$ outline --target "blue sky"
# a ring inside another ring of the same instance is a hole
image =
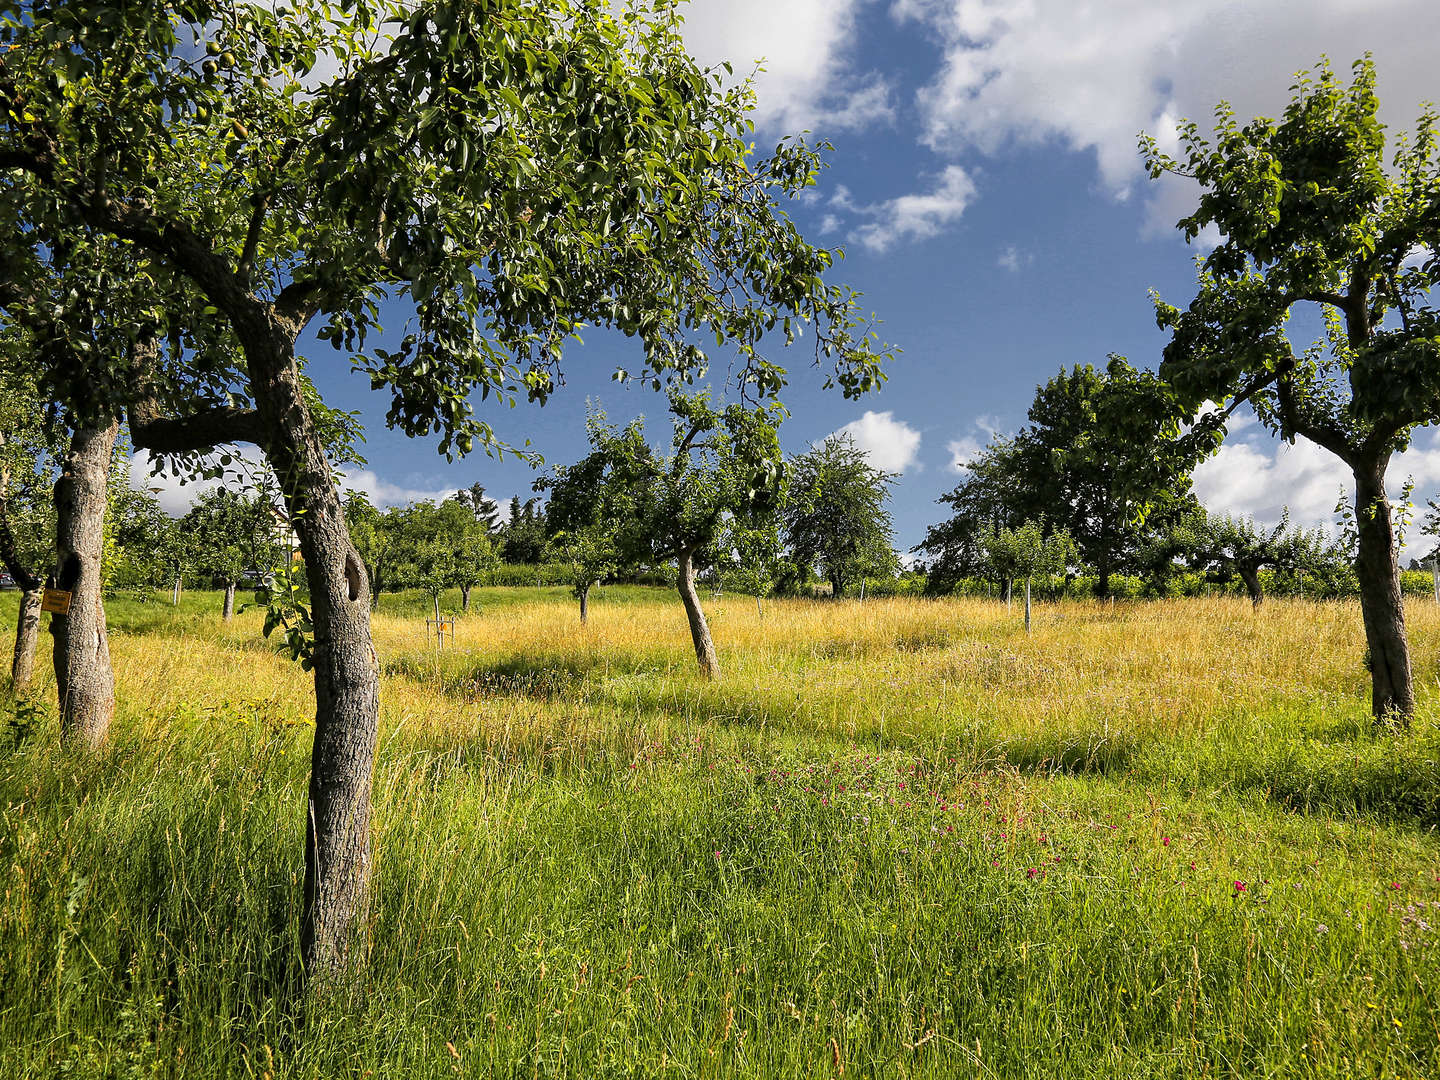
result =
[[[809,237],[846,250],[835,278],[859,288],[902,353],[884,390],[856,403],[821,389],[803,348],[795,350],[783,443],[793,451],[848,425],[879,466],[901,473],[893,504],[900,546],[914,545],[940,513],[933,500],[958,481],[964,458],[997,431],[1020,427],[1038,382],[1074,363],[1102,364],[1112,350],[1154,367],[1165,339],[1154,325],[1147,290],[1183,305],[1193,292],[1195,253],[1172,227],[1195,199],[1184,181],[1149,182],[1134,149],[1141,128],[1167,139],[1179,117],[1206,118],[1222,96],[1246,116],[1280,111],[1293,75],[1327,53],[1342,67],[1367,50],[1375,54],[1387,122],[1409,127],[1422,101],[1440,99],[1434,51],[1440,40],[1440,2],[1420,0],[693,0],[686,35],[701,61],[731,60],[739,73],[765,58],[758,80],[760,146],[787,132],[810,130],[837,148],[814,196],[789,208]],[[383,428],[385,401],[326,347],[311,348],[312,372],[331,404],[361,411],[368,434],[369,468],[347,479],[383,503],[437,495],[479,479],[496,498],[529,491],[532,469],[479,456],[448,464],[427,440],[408,440]],[[1324,453],[1304,445],[1283,449],[1255,424],[1240,422],[1223,451],[1197,474],[1197,490],[1208,506],[1274,520],[1284,504],[1306,524],[1327,520],[1346,475]],[[569,355],[566,386],[545,407],[481,408],[503,439],[529,444],[554,462],[583,454],[586,397],[596,398],[615,421],[646,413],[663,434],[663,399],[642,390],[619,388],[608,379],[627,347],[597,335]],[[1440,492],[1440,444],[1426,431],[1391,473],[1397,484],[1413,474],[1420,497]]]

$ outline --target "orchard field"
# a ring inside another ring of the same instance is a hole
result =
[[[426,597],[385,595],[373,620],[384,702],[375,780],[374,883],[357,983],[344,1008],[317,1010],[296,989],[303,816],[314,708],[311,678],[262,639],[256,610],[221,626],[218,595],[108,604],[119,704],[110,747],[95,756],[62,749],[46,679],[28,701],[0,700],[0,1076],[515,1076],[659,1077],[1440,1076],[1440,737],[1436,677],[1440,614],[1430,601],[1409,602],[1419,706],[1410,734],[1375,731],[1356,604],[1231,598],[1038,605],[1033,633],[996,601],[893,599],[837,602],[706,596],[723,673],[701,681],[680,606],[667,589],[596,588],[585,628],[566,589],[485,589],[441,655],[425,639]],[[15,594],[1,594],[0,626],[14,620]]]

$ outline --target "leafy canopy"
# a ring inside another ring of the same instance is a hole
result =
[[[1352,465],[1372,465],[1406,444],[1412,427],[1440,421],[1440,319],[1429,291],[1440,273],[1440,172],[1434,108],[1424,109],[1412,135],[1397,137],[1387,168],[1385,131],[1378,119],[1374,67],[1368,57],[1355,63],[1347,87],[1324,60],[1292,87],[1293,97],[1280,120],[1260,117],[1241,125],[1226,102],[1217,107],[1213,141],[1191,121],[1181,126],[1179,159],[1161,152],[1152,136],[1141,140],[1152,177],[1172,172],[1195,179],[1203,190],[1196,211],[1178,224],[1189,240],[1213,226],[1224,238],[1201,264],[1199,292],[1185,311],[1155,298],[1158,323],[1172,333],[1160,372],[1178,391],[1180,405],[1191,414],[1209,399],[1224,407],[1201,420],[1214,445],[1229,414],[1247,400],[1265,425],[1287,439],[1304,435]],[[1326,333],[1311,346],[1297,352],[1287,332],[1292,309],[1301,304],[1318,305],[1324,312]]]

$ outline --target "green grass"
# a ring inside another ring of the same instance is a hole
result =
[[[94,758],[62,754],[48,709],[0,738],[0,1076],[484,1076],[667,1077],[1436,1076],[1440,1068],[1440,868],[1435,679],[1420,679],[1421,714],[1410,736],[1378,736],[1367,721],[1354,606],[1289,604],[1251,620],[1242,600],[1044,607],[1029,639],[997,605],[978,602],[773,603],[761,620],[747,598],[713,605],[725,677],[712,686],[695,679],[678,605],[662,590],[604,590],[582,632],[564,590],[485,590],[455,649],[438,658],[424,644],[419,597],[385,597],[375,630],[386,681],[376,780],[375,893],[354,995],[319,1013],[294,997],[302,813],[312,705],[302,675],[258,641],[256,614],[221,629],[214,596],[111,608],[121,706],[110,751]],[[1440,613],[1411,614],[1421,671],[1440,640]],[[0,628],[14,603],[0,595]]]

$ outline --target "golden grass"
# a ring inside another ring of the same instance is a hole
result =
[[[480,611],[459,620],[455,643],[437,655],[420,619],[380,613],[374,617],[375,647],[383,668],[383,729],[463,736],[526,735],[579,723],[601,740],[641,727],[671,731],[697,720],[789,737],[922,738],[982,727],[997,737],[1185,737],[1279,713],[1318,727],[1364,717],[1368,693],[1359,610],[1354,603],[1271,600],[1256,614],[1243,599],[1218,598],[1108,604],[1074,601],[1036,607],[1034,633],[1025,634],[1018,610],[987,600],[767,601],[762,617],[749,596],[709,599],[709,615],[722,660],[723,678],[709,685],[698,678],[679,602],[661,589],[607,605],[604,591],[592,602],[589,626],[580,626],[573,602],[554,593],[518,601],[512,590],[479,595]],[[314,705],[309,676],[260,639],[258,612],[247,612],[223,628],[217,618],[189,616],[142,633],[116,632],[111,641],[123,714],[151,728],[182,707],[189,713],[243,706],[294,721],[308,721]],[[1432,604],[1412,602],[1409,616],[1422,728],[1434,725],[1437,696],[1434,662],[1440,615]]]

